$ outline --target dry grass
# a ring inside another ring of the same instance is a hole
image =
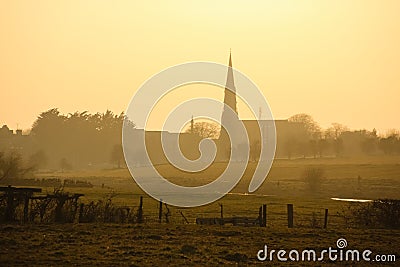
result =
[[[266,243],[270,249],[299,249],[314,248],[318,251],[330,247],[336,247],[336,240],[343,237],[347,239],[349,248],[361,250],[370,249],[376,254],[395,254],[399,257],[398,245],[400,240],[400,235],[399,231],[381,230],[357,230],[337,229],[333,230],[311,229],[288,229],[281,227],[269,227],[265,228],[253,227],[178,225],[166,225],[150,224],[140,225],[79,224],[49,225],[16,226],[15,225],[1,226],[0,230],[1,234],[0,266],[72,266],[76,265],[83,266],[193,266],[242,265],[249,266],[258,264],[265,265],[257,260],[256,254]],[[268,263],[268,265],[279,265],[278,261]],[[348,262],[336,263],[340,265],[348,266]],[[325,261],[324,265],[331,265],[330,261]]]

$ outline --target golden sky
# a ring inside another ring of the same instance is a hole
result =
[[[283,119],[297,113],[308,113],[325,128],[333,122],[340,122],[354,129],[365,128],[370,130],[375,127],[382,131],[391,128],[399,128],[400,64],[400,1],[339,0],[331,1],[163,1],[43,1],[14,1],[0,1],[0,124],[7,124],[15,130],[17,124],[24,129],[29,128],[39,113],[56,106],[64,113],[87,110],[91,112],[110,110],[119,113],[125,109],[136,89],[149,77],[167,67],[189,61],[211,61],[227,64],[229,51],[232,47],[234,67],[246,74],[260,87],[267,99],[276,118]],[[196,95],[196,87],[190,86],[182,92],[187,98]],[[223,89],[210,93],[223,100]]]

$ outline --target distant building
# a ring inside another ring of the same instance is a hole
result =
[[[0,129],[0,138],[11,137],[13,135],[13,131],[9,129],[7,125],[3,125]]]
[[[22,148],[30,146],[29,141],[29,136],[27,135],[23,135],[23,133],[21,129],[17,129],[14,135],[14,131],[10,129],[7,125],[3,125],[0,129],[0,151],[17,150],[17,151],[22,149]]]
[[[306,131],[302,124],[288,121],[289,120],[274,120],[277,134],[277,147],[275,156],[280,158],[285,157],[291,157],[292,151],[294,151],[294,146],[298,144],[300,140],[306,140]],[[225,126],[235,120],[239,120],[237,106],[236,91],[232,67],[232,57],[230,53],[226,85],[224,95],[224,102],[226,105],[222,111],[221,122]],[[259,159],[260,147],[266,143],[266,140],[261,140],[260,128],[258,123],[260,122],[261,130],[267,130],[264,128],[270,125],[267,120],[242,120],[248,134],[250,147],[250,161],[256,161]],[[179,136],[179,149],[185,157],[192,160],[197,159],[200,155],[198,147],[201,137],[195,134],[191,134],[193,131],[193,118],[191,121],[191,131],[188,133],[167,133],[165,134],[174,140]],[[168,161],[163,151],[161,143],[161,136],[162,132],[158,131],[146,131],[137,129],[138,134],[145,134],[147,151],[151,160],[154,165],[167,163]],[[230,142],[226,131],[222,128],[220,132],[219,138],[214,140],[217,145],[218,150],[216,158],[216,161],[224,161],[228,160],[231,152]],[[226,109],[226,106],[230,107],[234,112],[229,114]],[[174,146],[173,141],[169,142],[165,142],[167,146]],[[177,154],[180,151],[174,150]]]

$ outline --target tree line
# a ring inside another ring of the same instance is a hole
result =
[[[351,130],[346,126],[339,123],[334,123],[326,129],[322,129],[318,123],[308,114],[298,114],[289,118],[288,121],[301,124],[304,131],[299,131],[288,136],[284,142],[283,149],[288,159],[294,156],[301,157],[315,157],[333,156],[338,157],[345,156],[368,155],[391,155],[400,154],[400,132],[394,129],[389,131],[386,135],[378,135],[376,129],[369,131],[365,129],[359,130]]]
[[[0,154],[0,164],[7,165],[7,161],[21,162],[23,160],[28,163],[27,165],[45,169],[60,169],[62,172],[72,168],[83,168],[92,166],[101,168],[105,164],[113,164],[120,167],[123,161],[123,155],[121,143],[122,126],[126,117],[124,113],[116,114],[108,110],[103,113],[89,114],[88,111],[63,114],[56,108],[41,113],[33,124],[31,129],[29,135],[16,138],[2,144],[0,151],[11,151],[7,157],[5,153]],[[134,127],[133,123],[130,124]]]
[[[66,114],[63,114],[56,108],[41,113],[33,124],[29,135],[8,139],[0,138],[0,180],[12,176],[21,176],[34,168],[45,169],[57,169],[61,171],[66,171],[73,168],[99,168],[122,167],[124,163],[121,141],[123,121],[129,122],[132,128],[136,128],[134,124],[128,121],[124,113],[116,114],[108,110],[103,113],[97,113],[91,114],[85,111]],[[400,155],[400,132],[394,130],[383,136],[378,135],[376,130],[351,130],[342,124],[334,123],[328,129],[322,129],[309,114],[298,114],[289,118],[288,121],[301,126],[298,130],[287,133],[283,138],[278,131],[278,149],[286,158],[307,157],[325,157],[332,156],[336,157],[358,155]],[[217,138],[219,131],[219,127],[206,122],[195,122],[187,132],[207,138]]]

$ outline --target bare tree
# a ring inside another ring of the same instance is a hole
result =
[[[335,140],[337,140],[341,135],[343,133],[350,130],[349,129],[347,126],[346,126],[342,124],[338,123],[332,123],[332,126],[327,129],[326,128],[325,135],[327,138],[331,138]]]
[[[4,179],[4,180],[21,178],[22,177],[28,172],[33,170],[33,167],[24,167],[22,161],[21,155],[16,153],[11,153],[6,155],[5,153],[1,152],[0,153],[0,181]]]
[[[205,121],[201,122],[197,122],[193,124],[193,133],[191,128],[188,129],[184,132],[189,133],[196,134],[203,138],[218,138],[219,134],[220,128],[216,123],[204,122]]]
[[[307,114],[301,113],[302,114],[298,114],[294,115],[287,120],[290,122],[295,122],[303,124],[304,127],[308,133],[311,138],[315,139],[319,139],[321,134],[321,128],[318,124],[311,116]]]

